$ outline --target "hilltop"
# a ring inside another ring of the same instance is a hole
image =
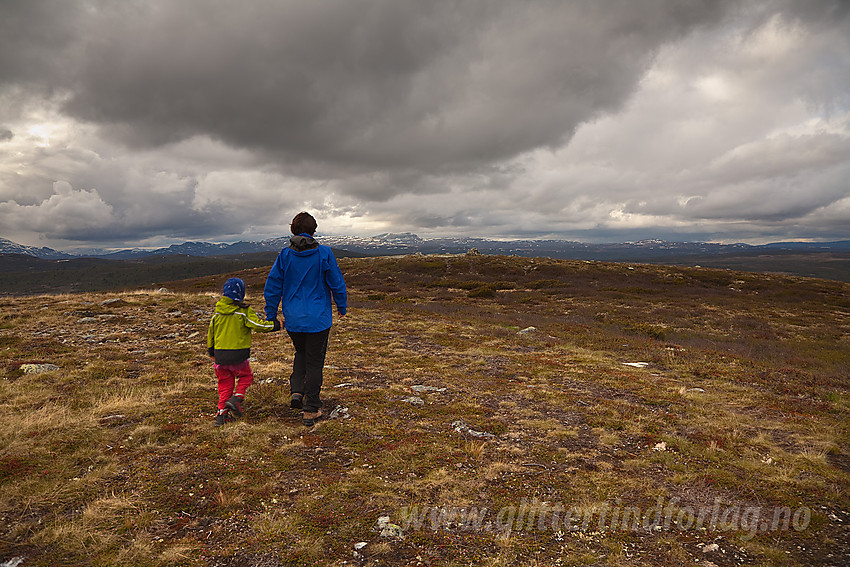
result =
[[[0,562],[22,558],[22,565],[557,565],[845,565],[850,557],[850,375],[850,283],[724,270],[464,254],[340,259],[350,292],[350,312],[332,330],[323,398],[336,417],[307,430],[287,404],[290,345],[285,334],[255,335],[252,364],[258,381],[248,391],[245,420],[216,429],[212,426],[216,384],[204,348],[206,328],[224,276],[156,283],[154,289],[0,298],[0,386],[5,403],[0,408],[0,520]],[[248,298],[259,310],[267,266],[234,271],[248,283]]]

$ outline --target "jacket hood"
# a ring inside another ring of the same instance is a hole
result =
[[[314,238],[306,234],[301,234],[290,237],[290,248],[297,252],[305,252],[310,250],[317,249],[319,245]]]
[[[223,297],[216,303],[215,310],[217,313],[230,314],[234,313],[237,309],[247,307],[247,304],[241,302],[237,302],[232,299],[228,297]]]

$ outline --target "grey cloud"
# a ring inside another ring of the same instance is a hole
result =
[[[16,228],[28,216],[39,233],[77,241],[155,238],[215,239],[273,234],[303,207],[316,212],[322,225],[367,230],[499,236],[546,235],[595,240],[695,234],[714,239],[731,230],[740,235],[789,234],[847,234],[848,112],[850,105],[850,4],[836,0],[695,1],[673,0],[617,1],[367,0],[286,1],[162,0],[0,1],[0,143],[20,156],[0,161],[0,222]],[[57,197],[52,183],[61,180],[76,188]],[[71,209],[74,199],[90,209]]]
[[[755,178],[770,178],[792,176],[809,171],[817,172],[840,166],[845,163],[850,155],[850,138],[834,133],[818,133],[809,135],[793,136],[785,134],[739,146],[716,161],[712,166],[713,179],[719,183],[733,183]]]
[[[157,145],[203,133],[232,145],[265,150],[273,157],[383,168],[418,168],[431,171],[453,165],[487,163],[537,147],[562,143],[582,121],[622,106],[659,46],[701,25],[720,21],[726,2],[649,1],[636,10],[630,1],[603,5],[594,1],[574,2],[406,1],[390,0],[303,2],[255,2],[240,4],[199,1],[98,3],[86,17],[79,41],[68,51],[75,81],[64,83],[71,95],[65,108],[72,116],[99,123],[128,144]]]
[[[65,81],[68,58],[70,50],[79,39],[79,24],[85,7],[73,2],[34,0],[4,0],[0,6],[0,85],[21,83],[49,90]]]

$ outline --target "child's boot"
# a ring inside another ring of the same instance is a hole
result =
[[[215,425],[217,428],[227,423],[234,421],[233,417],[230,414],[228,410],[220,410],[216,416]]]
[[[233,395],[225,402],[225,406],[230,410],[236,418],[241,418],[243,415],[243,401],[242,397],[237,395]]]

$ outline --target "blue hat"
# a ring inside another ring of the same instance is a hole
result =
[[[235,301],[240,302],[244,300],[245,294],[245,285],[242,279],[238,278],[230,278],[225,283],[223,287],[223,295]]]

